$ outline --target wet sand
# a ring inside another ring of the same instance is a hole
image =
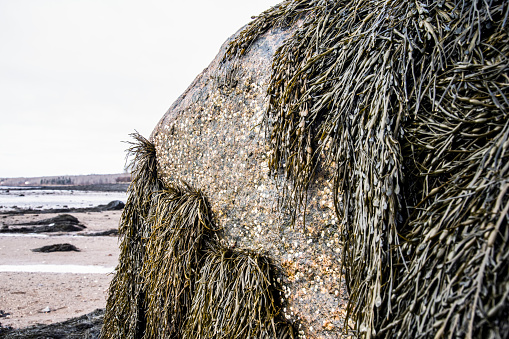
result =
[[[121,211],[104,211],[100,212],[69,212],[87,227],[81,232],[43,234],[0,234],[0,310],[9,315],[0,317],[0,325],[21,328],[37,324],[50,324],[89,313],[106,305],[107,291],[113,275],[109,273],[89,273],[94,267],[101,268],[100,272],[110,272],[117,266],[119,251],[117,236],[83,236],[83,234],[110,230],[118,227]],[[60,213],[48,213],[32,214],[0,215],[0,227],[13,224],[46,219],[56,216]],[[68,243],[77,247],[81,252],[59,252],[43,253],[30,251],[34,248],[61,243]],[[73,273],[13,272],[12,266],[34,271],[38,268],[57,267],[49,271],[66,271],[70,267],[61,265],[74,265]]]

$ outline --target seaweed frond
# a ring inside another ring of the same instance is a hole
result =
[[[155,148],[152,143],[137,133],[131,136],[137,141],[132,143],[127,153],[134,156],[130,166],[132,173],[132,181],[128,189],[128,198],[121,216],[119,227],[120,243],[119,263],[109,288],[109,292],[103,326],[101,332],[101,338],[128,338],[137,339],[143,337],[146,323],[145,306],[145,300],[146,292],[143,284],[142,269],[146,253],[146,239],[151,235],[151,224],[148,218],[155,193],[162,189],[162,184],[157,177],[157,165]]]
[[[214,226],[211,210],[208,202],[202,192],[184,183],[181,186],[173,185],[158,193],[149,217],[153,226],[152,233],[146,247],[147,252],[143,271],[144,283],[147,294],[147,316],[146,337],[182,337],[181,330],[188,315],[195,288],[199,275],[204,249],[207,243],[214,240],[213,236],[217,230]]]
[[[293,328],[283,317],[280,302],[281,287],[278,281],[278,269],[269,258],[252,251],[226,248],[214,243],[206,252],[203,262],[192,305],[186,325],[183,338],[196,339],[221,338],[225,339],[242,338],[294,338]]]

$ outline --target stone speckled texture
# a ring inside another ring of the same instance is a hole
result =
[[[285,273],[283,298],[288,302],[285,310],[286,318],[299,323],[299,338],[337,338],[347,336],[344,322],[347,300],[341,268],[342,247],[339,236],[339,223],[334,214],[331,191],[332,183],[327,173],[319,173],[309,190],[305,224],[302,215],[298,216],[296,226],[291,226],[289,211],[279,208],[278,200],[282,197],[283,178],[276,179],[270,175],[267,162],[269,149],[266,138],[263,118],[267,105],[266,89],[270,78],[272,57],[277,49],[301,23],[299,21],[295,26],[287,29],[273,29],[258,38],[245,56],[221,63],[227,45],[235,36],[226,41],[216,58],[195,80],[182,96],[174,103],[153,131],[152,139],[156,146],[160,177],[168,183],[183,180],[195,187],[204,190],[210,201],[218,222],[224,229],[225,238],[229,245],[260,251],[275,259]]]

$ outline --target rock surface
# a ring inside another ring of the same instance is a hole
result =
[[[287,301],[285,316],[298,324],[300,337],[313,338],[338,338],[347,331],[344,321],[347,298],[343,288],[343,275],[341,269],[341,247],[338,221],[335,217],[331,193],[332,183],[327,173],[319,173],[309,190],[305,222],[302,213],[298,215],[296,225],[292,227],[290,211],[280,208],[284,178],[275,178],[269,172],[267,163],[269,148],[265,137],[263,116],[267,105],[266,89],[270,78],[272,57],[277,49],[302,22],[298,22],[288,29],[272,29],[257,39],[243,58],[222,61],[227,45],[235,36],[225,43],[217,56],[167,112],[152,133],[152,140],[156,145],[159,173],[166,183],[184,181],[197,188],[204,190],[210,201],[218,222],[223,228],[229,245],[263,252],[273,257],[286,273],[283,298]]]
[[[69,214],[60,214],[58,216],[46,219],[29,222],[14,224],[0,230],[0,233],[36,233],[59,232],[76,232],[83,231],[87,226],[82,225],[79,220],[75,217]],[[33,226],[31,227],[18,227],[20,226]]]
[[[81,251],[78,248],[71,244],[67,243],[62,243],[58,244],[54,244],[45,246],[38,248],[33,249],[30,251],[37,252],[45,253],[56,252],[64,252],[73,251],[77,252]]]

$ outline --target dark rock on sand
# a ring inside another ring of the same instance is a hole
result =
[[[75,217],[71,215],[67,214],[62,214],[55,217],[41,220],[23,223],[17,224],[18,225],[40,225],[59,224],[79,224],[79,220]]]
[[[122,210],[125,206],[125,205],[122,201],[118,200],[113,200],[115,201],[112,201],[106,205],[105,210]]]
[[[3,327],[1,323],[0,324],[0,337],[3,337],[3,334],[12,329],[12,327]],[[2,310],[0,310],[0,318],[4,318],[11,314]]]
[[[60,339],[75,338],[85,338],[92,339],[99,338],[101,328],[103,323],[104,309],[98,309],[88,314],[80,317],[70,319],[64,322],[47,325],[37,325],[22,329],[2,328],[0,325],[0,337],[5,339],[22,338],[56,338]]]
[[[119,210],[123,209],[125,204],[121,200],[116,200],[111,202],[106,205],[99,205],[91,207],[77,208],[74,207],[42,209],[41,210],[42,206],[37,206],[35,209],[31,208],[18,208],[17,206],[13,206],[14,210],[4,211],[0,213],[4,217],[10,215],[40,214],[61,213],[86,212],[100,212],[112,210]]]
[[[31,222],[17,224],[11,225],[9,227],[0,229],[0,233],[34,233],[57,232],[75,232],[84,230],[86,227],[80,223],[78,219],[72,215],[66,214],[62,214],[55,217]],[[21,226],[32,226],[30,227],[19,227]]]
[[[110,230],[95,232],[93,232],[81,234],[83,236],[118,236],[118,229],[108,229]]]
[[[59,252],[74,251],[78,252],[80,251],[78,248],[71,244],[67,243],[62,243],[64,244],[57,244],[49,245],[38,248],[33,249],[30,251],[37,252],[47,253],[52,252]]]

